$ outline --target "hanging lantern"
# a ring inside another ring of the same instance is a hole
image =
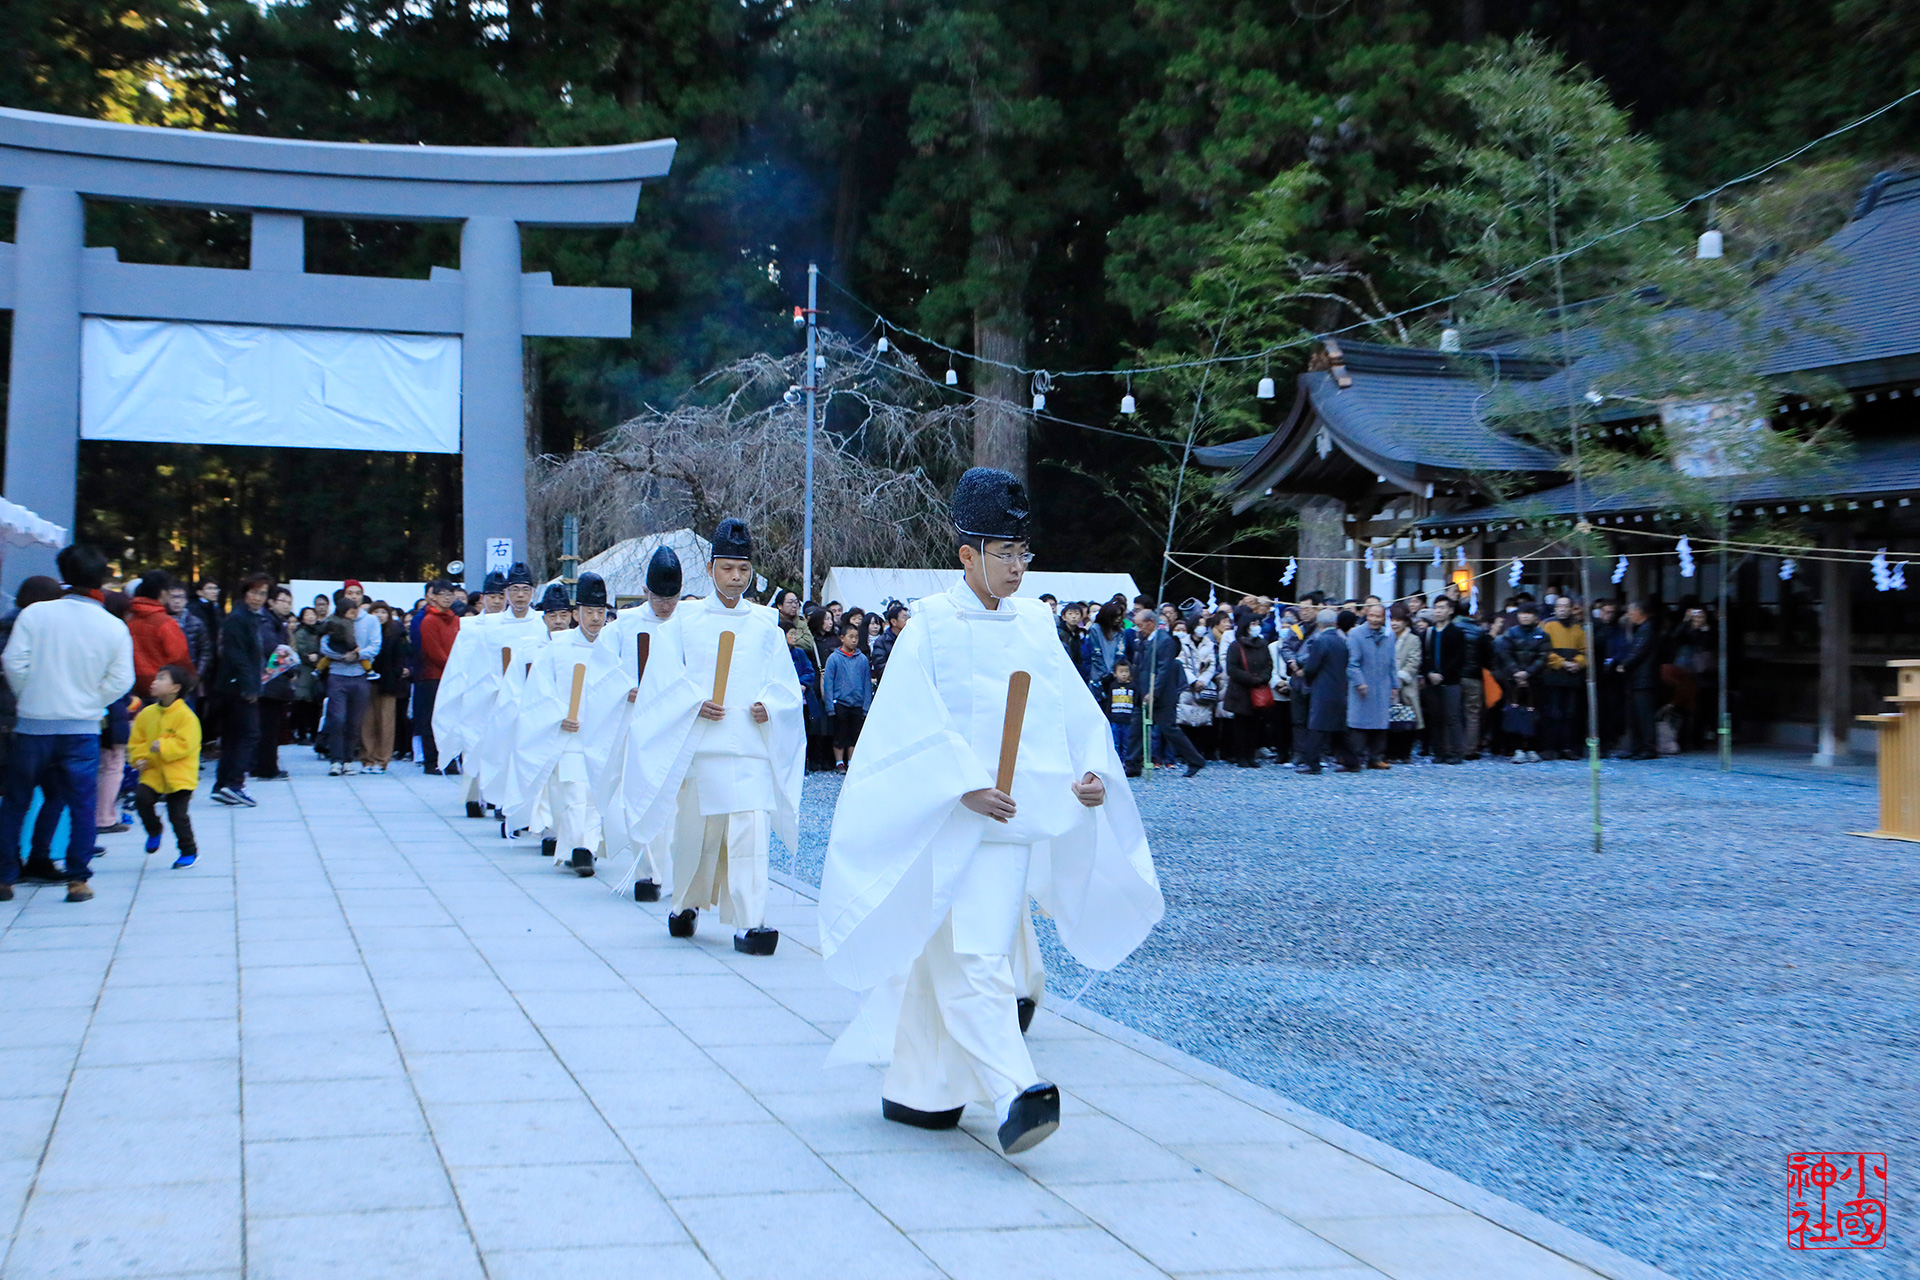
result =
[[[1680,563],[1680,572],[1683,577],[1690,578],[1695,575],[1695,563],[1689,539],[1683,535],[1678,542],[1676,549]]]
[[[1044,412],[1046,408],[1046,397],[1044,393],[1038,392],[1034,392],[1032,399],[1032,408],[1035,413]]]
[[[1136,413],[1136,402],[1134,397],[1130,393],[1124,395],[1120,403],[1120,412],[1124,415],[1132,415]]]
[[[1259,381],[1256,393],[1257,399],[1270,400],[1275,399],[1275,382],[1270,376],[1263,376]]]
[[[1788,581],[1793,578],[1797,569],[1797,561],[1792,558],[1783,558],[1779,570],[1778,576],[1781,581]]]
[[[882,354],[888,353],[890,347],[889,340],[884,334],[878,339],[877,346],[877,351]]]
[[[1445,353],[1458,353],[1461,349],[1461,338],[1460,331],[1451,325],[1447,325],[1441,332],[1438,349]]]
[[[1285,570],[1280,580],[1282,586],[1290,585],[1295,579],[1298,567],[1296,558],[1290,556]]]
[[[1611,576],[1611,582],[1617,585],[1622,582],[1628,571],[1628,558],[1623,554],[1618,557]]]
[[[828,364],[825,355],[816,355],[814,368],[817,370],[824,370]]]
[[[946,372],[945,377],[945,384],[948,386],[957,386],[959,382],[957,371],[950,366]]]
[[[1697,246],[1696,255],[1697,260],[1713,260],[1722,258],[1724,253],[1724,237],[1718,229],[1709,228],[1700,235]]]

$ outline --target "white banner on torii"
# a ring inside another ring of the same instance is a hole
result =
[[[461,341],[449,336],[86,317],[82,334],[81,439],[253,445],[431,453],[460,453]]]

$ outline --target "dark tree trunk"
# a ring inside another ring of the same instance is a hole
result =
[[[982,275],[993,283],[992,295],[976,303],[974,314],[974,352],[982,361],[977,365],[974,392],[978,396],[973,407],[975,465],[1001,468],[1024,481],[1027,476],[1028,378],[1014,367],[1025,363],[1024,267],[1007,236],[985,235],[975,243]]]

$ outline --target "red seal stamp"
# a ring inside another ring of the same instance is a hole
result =
[[[1877,1152],[1800,1152],[1789,1156],[1789,1249],[1876,1249],[1885,1247],[1887,1220],[1887,1156]]]

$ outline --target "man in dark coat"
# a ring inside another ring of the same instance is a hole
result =
[[[1281,626],[1279,659],[1287,676],[1289,705],[1286,712],[1290,719],[1294,746],[1293,761],[1296,765],[1305,764],[1304,749],[1308,727],[1310,697],[1307,683],[1300,667],[1300,661],[1317,625],[1318,604],[1316,591],[1290,611],[1294,615],[1293,622]]]
[[[1640,760],[1656,758],[1655,720],[1662,688],[1659,659],[1661,643],[1656,627],[1642,602],[1634,601],[1627,606],[1623,631],[1613,665],[1626,687],[1628,710],[1628,738],[1631,745],[1630,759]]]
[[[1311,774],[1319,774],[1329,745],[1335,746],[1342,772],[1358,772],[1358,768],[1346,739],[1350,651],[1345,634],[1338,629],[1336,611],[1323,608],[1316,617],[1316,631],[1303,649],[1300,664],[1310,704],[1301,755],[1301,771]]]
[[[1153,731],[1187,766],[1186,777],[1192,777],[1204,767],[1205,759],[1193,745],[1177,721],[1178,698],[1188,683],[1179,640],[1170,632],[1159,629],[1156,614],[1144,606],[1135,611],[1135,646],[1133,682],[1144,707],[1150,710]],[[1138,774],[1142,769],[1147,734],[1137,718],[1125,765],[1130,777]]]
[[[1427,718],[1431,751],[1438,764],[1462,764],[1464,719],[1461,686],[1468,659],[1466,633],[1453,624],[1453,604],[1448,596],[1436,598],[1432,607],[1433,623],[1423,640],[1422,675],[1427,684]]]
[[[211,797],[214,801],[231,806],[252,807],[257,803],[244,788],[248,770],[254,765],[259,731],[258,706],[266,657],[262,644],[262,618],[272,581],[262,572],[244,578],[238,598],[220,624],[217,669],[225,707],[223,749]]]

